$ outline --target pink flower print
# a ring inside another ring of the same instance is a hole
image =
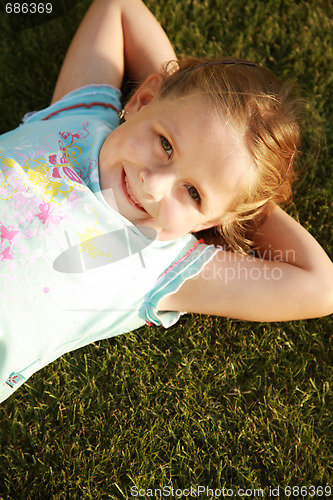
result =
[[[67,182],[71,184],[71,182],[75,184],[77,183],[82,185],[83,184],[81,179],[72,168],[64,166],[62,170],[62,173],[65,174],[64,176],[67,181]]]
[[[0,257],[1,261],[8,260],[13,260],[14,258],[14,256],[12,252],[11,254],[11,249],[9,245],[5,250],[0,253]]]
[[[59,132],[59,136],[63,139],[59,141],[59,144],[62,150],[63,150],[73,144],[74,140],[75,139],[79,139],[80,137],[78,133],[74,134],[68,131],[64,131],[66,132]]]
[[[53,165],[55,165],[57,162],[57,155],[55,154],[51,155],[49,155],[48,158],[49,162]]]
[[[58,151],[57,153],[47,154],[45,155],[45,159],[47,164],[49,168],[56,167],[65,164],[63,163],[68,164],[68,162],[66,157],[63,151]]]
[[[0,224],[0,233],[1,241],[7,240],[10,244],[10,245],[5,248],[0,254],[0,261],[10,260],[14,260],[14,255],[11,249],[11,246],[15,237],[19,232],[19,230],[14,230],[14,228],[10,226],[6,227],[2,224]]]
[[[11,244],[12,242],[13,238],[20,232],[10,229],[7,228],[1,224],[0,227],[0,232],[1,240],[7,239]]]
[[[89,125],[89,121],[87,121],[82,123],[82,128],[77,131],[76,133],[73,133],[69,131],[59,132],[59,136],[62,138],[59,141],[59,145],[63,148],[61,149],[71,146],[75,141],[75,139],[81,139],[85,138],[90,135],[89,134],[87,127]]]
[[[37,217],[42,221],[44,225],[48,226],[50,222],[51,223],[57,225],[59,225],[61,220],[64,218],[57,213],[55,208],[51,206],[51,204],[45,202],[39,205],[40,213],[36,214]]]
[[[66,185],[74,187],[78,189],[84,189],[84,185],[82,180],[72,167],[69,166],[68,163],[64,166],[60,166],[58,162],[56,167],[51,168],[48,174],[49,179],[54,182],[59,182],[65,181]]]
[[[54,167],[54,168],[50,170],[49,177],[52,180],[56,179],[60,179],[59,167],[58,169],[58,167]]]

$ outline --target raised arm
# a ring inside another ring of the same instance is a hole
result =
[[[315,239],[299,224],[278,207],[274,206],[273,210],[266,218],[256,242],[260,248],[258,257],[244,257],[234,253],[221,250],[207,265],[199,276],[185,282],[176,294],[166,297],[159,303],[159,310],[175,310],[217,315],[253,321],[284,321],[311,318],[333,314],[333,264]]]
[[[93,84],[110,84],[120,89],[122,83],[125,67],[127,72],[139,83],[152,73],[160,72],[161,67],[165,62],[176,58],[174,51],[165,33],[153,15],[140,0],[95,0],[90,7],[74,37],[66,55],[53,95],[52,102],[57,101],[70,91],[84,85]]]

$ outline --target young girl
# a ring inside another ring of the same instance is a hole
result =
[[[255,321],[274,321],[316,317],[332,313],[333,265],[321,247],[307,232],[275,204],[288,198],[299,137],[294,98],[288,86],[280,82],[268,71],[251,62],[232,60],[203,61],[197,59],[171,65],[161,74],[163,64],[177,59],[164,32],[140,0],[95,0],[75,36],[64,62],[50,107],[25,117],[24,124],[1,137],[0,146],[0,295],[0,402],[8,397],[35,372],[63,354],[92,342],[135,329],[149,322],[167,327],[175,323],[183,311],[218,315]],[[120,92],[125,67],[134,79],[143,81],[121,111]],[[195,237],[192,232],[206,235],[213,228],[215,241],[223,242],[223,246],[215,246]]]

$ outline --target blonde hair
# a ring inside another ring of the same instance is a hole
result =
[[[254,163],[256,182],[252,182],[242,196],[236,198],[236,206],[229,212],[220,225],[214,228],[214,232],[207,230],[204,234],[206,238],[216,242],[216,235],[231,249],[244,253],[249,250],[253,242],[249,236],[256,223],[261,220],[271,203],[282,203],[291,198],[291,186],[295,176],[293,167],[300,143],[300,130],[298,119],[299,100],[295,97],[294,88],[290,83],[282,81],[266,68],[239,60],[225,60],[211,61],[195,58],[191,58],[178,63],[178,69],[171,63],[165,67],[164,79],[159,95],[159,99],[180,98],[199,93],[208,99],[208,103],[225,116],[238,130],[242,131],[245,143]]]

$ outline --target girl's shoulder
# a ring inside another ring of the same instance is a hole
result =
[[[58,117],[70,117],[82,115],[95,117],[105,121],[115,127],[119,125],[119,114],[121,107],[121,91],[110,85],[104,85],[96,84],[82,87],[68,93],[63,98],[40,111],[26,113],[23,119],[23,123],[30,123],[38,121],[48,121]]]

